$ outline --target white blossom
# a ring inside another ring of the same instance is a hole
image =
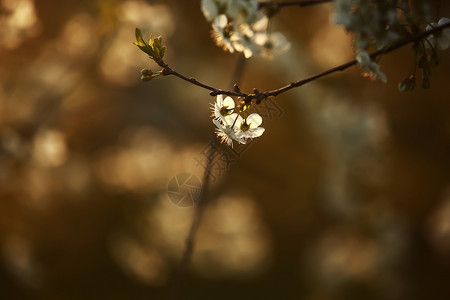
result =
[[[351,23],[351,19],[350,12],[352,5],[351,1],[341,1],[337,0],[336,2],[335,0],[334,11],[333,20],[335,24],[337,24],[345,26],[346,28],[350,27]]]
[[[333,20],[335,24],[342,25],[350,32],[355,35],[355,45],[358,51],[365,51],[371,46],[375,46],[378,50],[399,39],[404,32],[398,18],[398,13],[397,1],[358,0],[334,0],[334,14]]]
[[[227,0],[201,0],[201,9],[205,17],[208,21],[211,21],[216,18],[219,14],[224,12],[226,6],[229,1]]]
[[[246,22],[254,22],[258,15],[258,0],[229,0],[226,10],[226,15],[238,24]]]
[[[262,118],[259,114],[255,113],[251,113],[246,119],[244,119],[240,116],[239,115],[234,126],[238,128],[236,135],[238,138],[247,139],[252,139],[258,137],[259,137],[264,133],[265,129],[265,128],[259,126],[262,124]]]
[[[216,134],[220,139],[222,143],[225,143],[229,146],[233,147],[233,141],[237,141],[238,143],[245,144],[247,139],[252,139],[260,136],[264,133],[265,129],[260,126],[262,123],[262,117],[256,113],[252,113],[245,119],[237,113],[232,113],[235,107],[235,102],[230,96],[218,95],[215,102],[212,106],[213,118],[212,122],[216,125]]]
[[[207,20],[212,22],[212,36],[218,46],[231,53],[240,52],[247,58],[254,56],[262,56],[266,58],[272,58],[274,55],[282,53],[289,49],[290,44],[281,33],[267,34],[269,19],[259,8],[259,4],[257,0],[201,0],[201,9]]]
[[[255,44],[262,46],[261,56],[268,58],[273,58],[273,56],[282,54],[283,53],[290,49],[290,44],[282,33],[278,32],[275,32],[270,34],[264,33],[257,33],[255,37]]]
[[[362,51],[357,54],[356,59],[360,66],[378,79],[384,82],[387,82],[387,78],[385,74],[381,72],[379,67],[377,63],[371,60],[371,59],[368,53],[364,51]]]
[[[443,29],[438,33],[436,33],[432,35],[428,38],[429,43],[434,47],[438,46],[441,50],[446,50],[450,45],[450,28],[448,27]],[[440,19],[438,23],[430,23],[426,28],[427,31],[437,27],[437,26],[441,26],[450,22],[450,19],[445,17]],[[427,42],[426,44],[428,46],[429,46]]]
[[[254,38],[255,34],[250,25],[246,23],[244,23],[239,26],[239,30],[234,33],[231,38],[234,47],[237,52],[242,52],[246,58],[249,58],[260,53],[261,47],[255,43]]]
[[[228,22],[228,19],[226,15],[222,14],[222,15],[217,16],[214,20],[212,24],[213,32],[212,34],[214,38],[217,45],[222,47],[223,49],[232,53],[234,52],[234,47],[231,38],[233,34],[234,30],[233,24]]]
[[[216,135],[220,138],[222,143],[226,143],[229,146],[233,147],[233,140],[238,142],[242,144],[246,143],[245,139],[241,138],[237,136],[238,129],[236,125],[238,116],[235,112],[232,114],[224,117],[222,122],[216,119],[212,120],[216,127]]]
[[[235,103],[233,99],[232,98],[228,96],[224,98],[224,94],[223,96],[222,94],[217,96],[216,101],[212,106],[213,118],[223,123],[224,123],[225,117],[230,115],[233,111],[235,107]]]

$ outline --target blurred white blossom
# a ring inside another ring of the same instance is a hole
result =
[[[201,3],[201,8],[202,12],[207,20],[211,21],[216,18],[219,14],[220,8],[222,8],[226,7],[226,4],[227,0],[202,0]],[[222,13],[224,12],[223,10]]]
[[[367,53],[372,48],[380,49],[387,46],[400,39],[408,30],[409,23],[406,25],[399,22],[398,9],[401,4],[397,1],[357,0],[334,0],[334,9],[333,22],[339,25],[343,25],[348,32],[354,34],[354,42],[357,54],[356,58],[360,66],[376,77],[386,83],[386,75],[379,71],[379,67],[375,62],[371,61]],[[403,12],[406,13],[404,8]]]
[[[222,47],[223,49],[232,53],[234,52],[234,48],[231,39],[234,29],[232,24],[228,22],[227,16],[222,14],[222,15],[217,16],[214,20],[212,24],[213,32],[213,36],[217,45]]]
[[[264,33],[260,33],[256,35],[255,40],[256,44],[260,45],[262,48],[261,56],[265,58],[269,58],[270,59],[277,55],[283,54],[290,49],[290,44],[282,33],[278,32],[273,33],[269,34]]]
[[[371,59],[368,53],[364,51],[362,51],[357,54],[356,59],[360,66],[376,78],[384,82],[387,82],[387,78],[385,74],[381,72],[379,67],[377,63],[371,60]]]
[[[254,32],[248,24],[241,24],[239,30],[231,38],[233,42],[233,45],[236,51],[244,53],[245,57],[249,58],[259,53],[260,48],[254,41],[254,36],[255,36]]]
[[[336,0],[334,3],[335,10],[333,20],[335,24],[342,25],[346,28],[346,30],[355,34],[355,44],[358,50],[366,50],[371,44],[379,49],[400,38],[400,33],[395,30],[400,28],[397,13],[397,1],[355,0]]]
[[[262,57],[271,58],[277,54],[281,54],[289,49],[290,44],[281,33],[268,33],[269,18],[259,9],[259,3],[255,0],[202,0],[201,5],[201,9],[206,19],[212,23],[212,36],[218,46],[231,53],[238,52],[242,53],[248,58],[261,55]]]
[[[450,28],[448,27],[443,29],[439,32],[432,35],[428,38],[429,43],[434,47],[438,46],[441,50],[446,50],[450,45]],[[428,25],[427,25],[426,29],[427,31],[437,27],[437,26],[441,26],[450,22],[450,19],[444,17],[439,20],[438,23],[433,22]],[[429,46],[428,42],[426,45]]]
[[[226,7],[226,13],[232,20],[238,24],[249,22],[253,22],[258,16],[257,12],[258,10],[258,2],[255,0],[229,0]]]

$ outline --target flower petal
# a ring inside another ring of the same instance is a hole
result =
[[[233,99],[230,97],[228,96],[223,100],[222,107],[227,106],[228,109],[234,109],[235,105],[235,103]]]
[[[220,28],[224,28],[228,23],[228,21],[226,15],[222,14],[221,14],[214,19],[213,24]]]
[[[247,120],[247,124],[249,124],[250,128],[256,128],[262,124],[262,118],[259,114],[255,113],[253,113],[249,115],[246,120]]]
[[[244,119],[239,115],[238,114],[234,127],[235,128],[239,131],[240,131],[240,128],[241,126],[244,121]],[[233,121],[234,123],[234,118]]]
[[[232,139],[237,141],[242,144],[246,144],[246,140],[236,136],[232,138]]]
[[[224,125],[226,125],[230,126],[235,122],[236,118],[240,119],[238,118],[241,117],[236,114],[238,113],[233,113],[229,115],[223,117]]]
[[[438,22],[439,27],[440,26],[446,24],[450,22],[450,19],[445,17],[441,18]]]
[[[450,45],[450,41],[447,39],[443,37],[437,40],[439,47],[442,50],[446,50]]]
[[[213,119],[212,121],[218,129],[223,130],[223,126],[222,125],[217,119]]]
[[[215,1],[209,0],[202,0],[201,3],[201,9],[205,17],[208,21],[212,21],[217,15],[218,13],[218,9],[216,3],[213,2]]]
[[[264,15],[260,20],[256,21],[253,25],[253,29],[256,31],[265,31],[267,29],[268,25],[268,23],[269,19]]]
[[[217,94],[216,102],[219,107],[223,107],[223,96],[224,95],[220,94],[218,96]]]
[[[265,132],[265,128],[261,127],[260,127],[253,129],[251,132],[251,137],[254,138],[259,137]]]
[[[438,24],[433,22],[429,24],[426,26],[426,31],[432,30],[433,29],[438,26]]]

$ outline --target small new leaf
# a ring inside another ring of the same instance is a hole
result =
[[[146,42],[143,37],[140,29],[136,27],[135,32],[136,37],[136,41],[134,44],[139,47],[142,51],[149,55],[150,58],[156,61],[158,61],[162,59],[165,53],[166,47],[161,45],[162,39],[161,35],[158,37],[153,39],[151,34],[150,37],[149,42]]]

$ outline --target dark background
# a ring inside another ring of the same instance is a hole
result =
[[[215,99],[204,90],[173,77],[157,78],[145,84],[139,80],[141,68],[158,69],[133,43],[135,26],[162,37],[168,48],[165,61],[177,71],[219,88],[227,88],[240,55],[222,52],[210,38],[210,26],[200,12],[199,1],[126,1],[108,0],[86,1],[1,1],[0,28],[0,298],[5,299],[168,299],[173,291],[176,273],[195,208],[176,207],[167,197],[167,186],[172,177],[185,171],[202,179],[204,156],[214,129],[208,108]],[[364,78],[357,66],[278,96],[269,106],[259,108],[267,131],[228,165],[216,165],[211,190],[212,197],[197,235],[193,262],[181,291],[182,299],[447,299],[450,293],[450,145],[449,50],[440,52],[441,65],[432,70],[430,90],[417,89],[413,92],[399,93],[396,86],[414,65],[410,46],[384,56],[379,64],[388,77],[387,85]],[[253,58],[246,63],[241,82],[241,90],[271,90],[353,59],[352,38],[330,22],[332,10],[329,4],[315,7],[283,9],[274,20],[273,28],[283,32],[292,44],[290,52],[271,61]],[[442,3],[433,20],[449,15],[449,5]]]

